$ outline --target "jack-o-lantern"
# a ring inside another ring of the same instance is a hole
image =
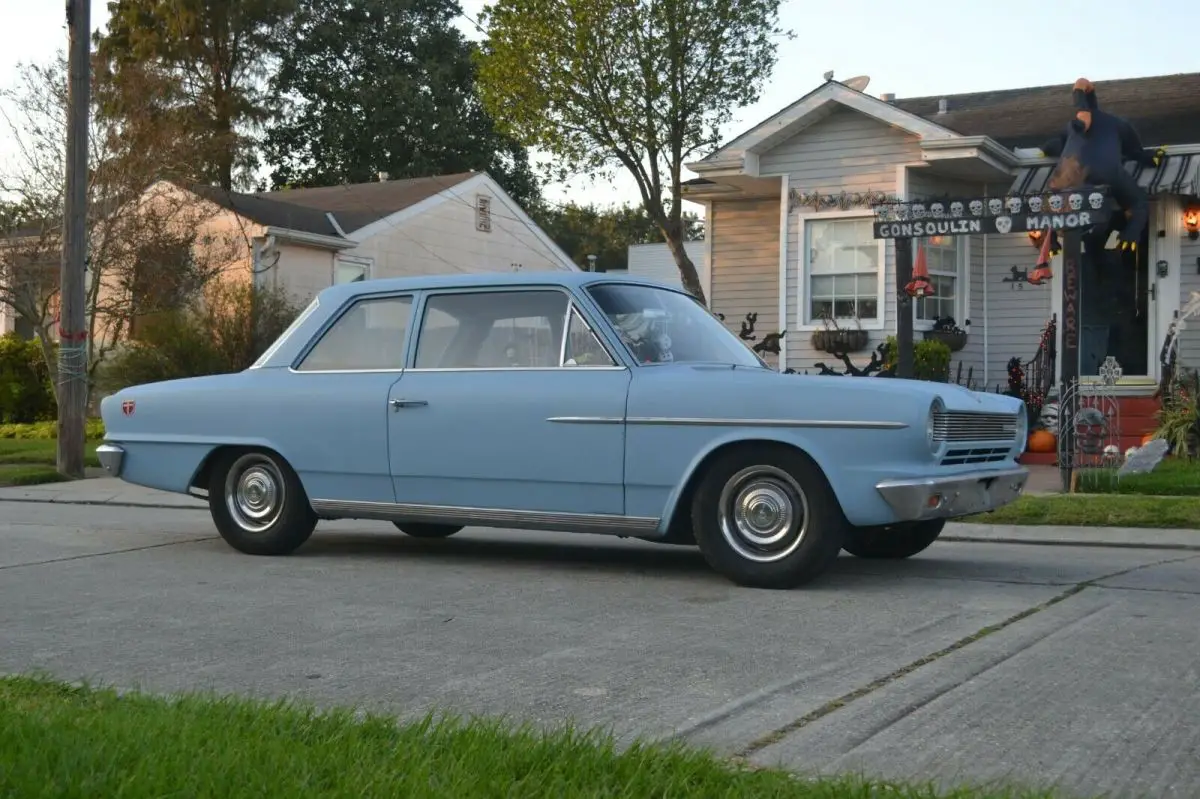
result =
[[[1057,441],[1055,435],[1044,429],[1039,429],[1031,433],[1028,438],[1027,447],[1028,451],[1038,453],[1049,453],[1055,451]]]

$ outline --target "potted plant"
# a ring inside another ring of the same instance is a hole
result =
[[[866,347],[869,342],[869,335],[867,331],[861,329],[858,319],[854,320],[856,325],[855,329],[840,328],[835,319],[831,319],[828,315],[822,314],[824,329],[814,331],[812,338],[812,344],[815,350],[837,355],[860,351]]]
[[[924,339],[939,341],[947,345],[952,353],[959,351],[966,345],[968,334],[967,329],[958,327],[953,317],[948,316],[940,318],[935,321],[932,329],[924,332]],[[970,323],[968,319],[965,324],[969,328]]]

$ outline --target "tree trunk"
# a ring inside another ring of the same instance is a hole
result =
[[[666,235],[667,244],[679,270],[683,288],[694,296],[707,307],[708,303],[696,267],[691,260],[684,246],[682,226],[672,235]]]

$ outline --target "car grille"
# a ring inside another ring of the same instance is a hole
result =
[[[1013,459],[1011,445],[1002,447],[977,447],[955,448],[949,449],[940,462],[942,466],[957,466],[970,464],[993,463]]]
[[[1016,415],[951,411],[944,411],[934,415],[934,437],[936,441],[953,442],[966,442],[1003,441],[1011,443],[1016,440],[1017,420]]]

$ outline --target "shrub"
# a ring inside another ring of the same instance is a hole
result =
[[[57,421],[42,421],[29,424],[0,424],[0,439],[44,440],[55,439],[57,435]],[[104,437],[105,431],[102,420],[95,418],[86,420],[85,436],[87,440],[99,440]]]
[[[915,379],[939,382],[948,382],[950,375],[951,350],[944,342],[931,339],[922,339],[914,344],[914,370],[913,375]],[[889,336],[886,341],[886,357],[884,368],[888,369],[898,361],[898,344],[895,336]]]
[[[284,293],[276,290],[252,290],[249,285],[214,284],[207,290],[204,302],[193,308],[156,314],[153,324],[147,327],[137,339],[126,344],[103,369],[98,381],[103,391],[112,392],[129,386],[174,379],[242,371],[250,366],[295,318],[299,310]]]
[[[56,419],[56,405],[49,374],[40,343],[36,340],[27,341],[14,334],[0,335],[0,424],[28,423]]]

